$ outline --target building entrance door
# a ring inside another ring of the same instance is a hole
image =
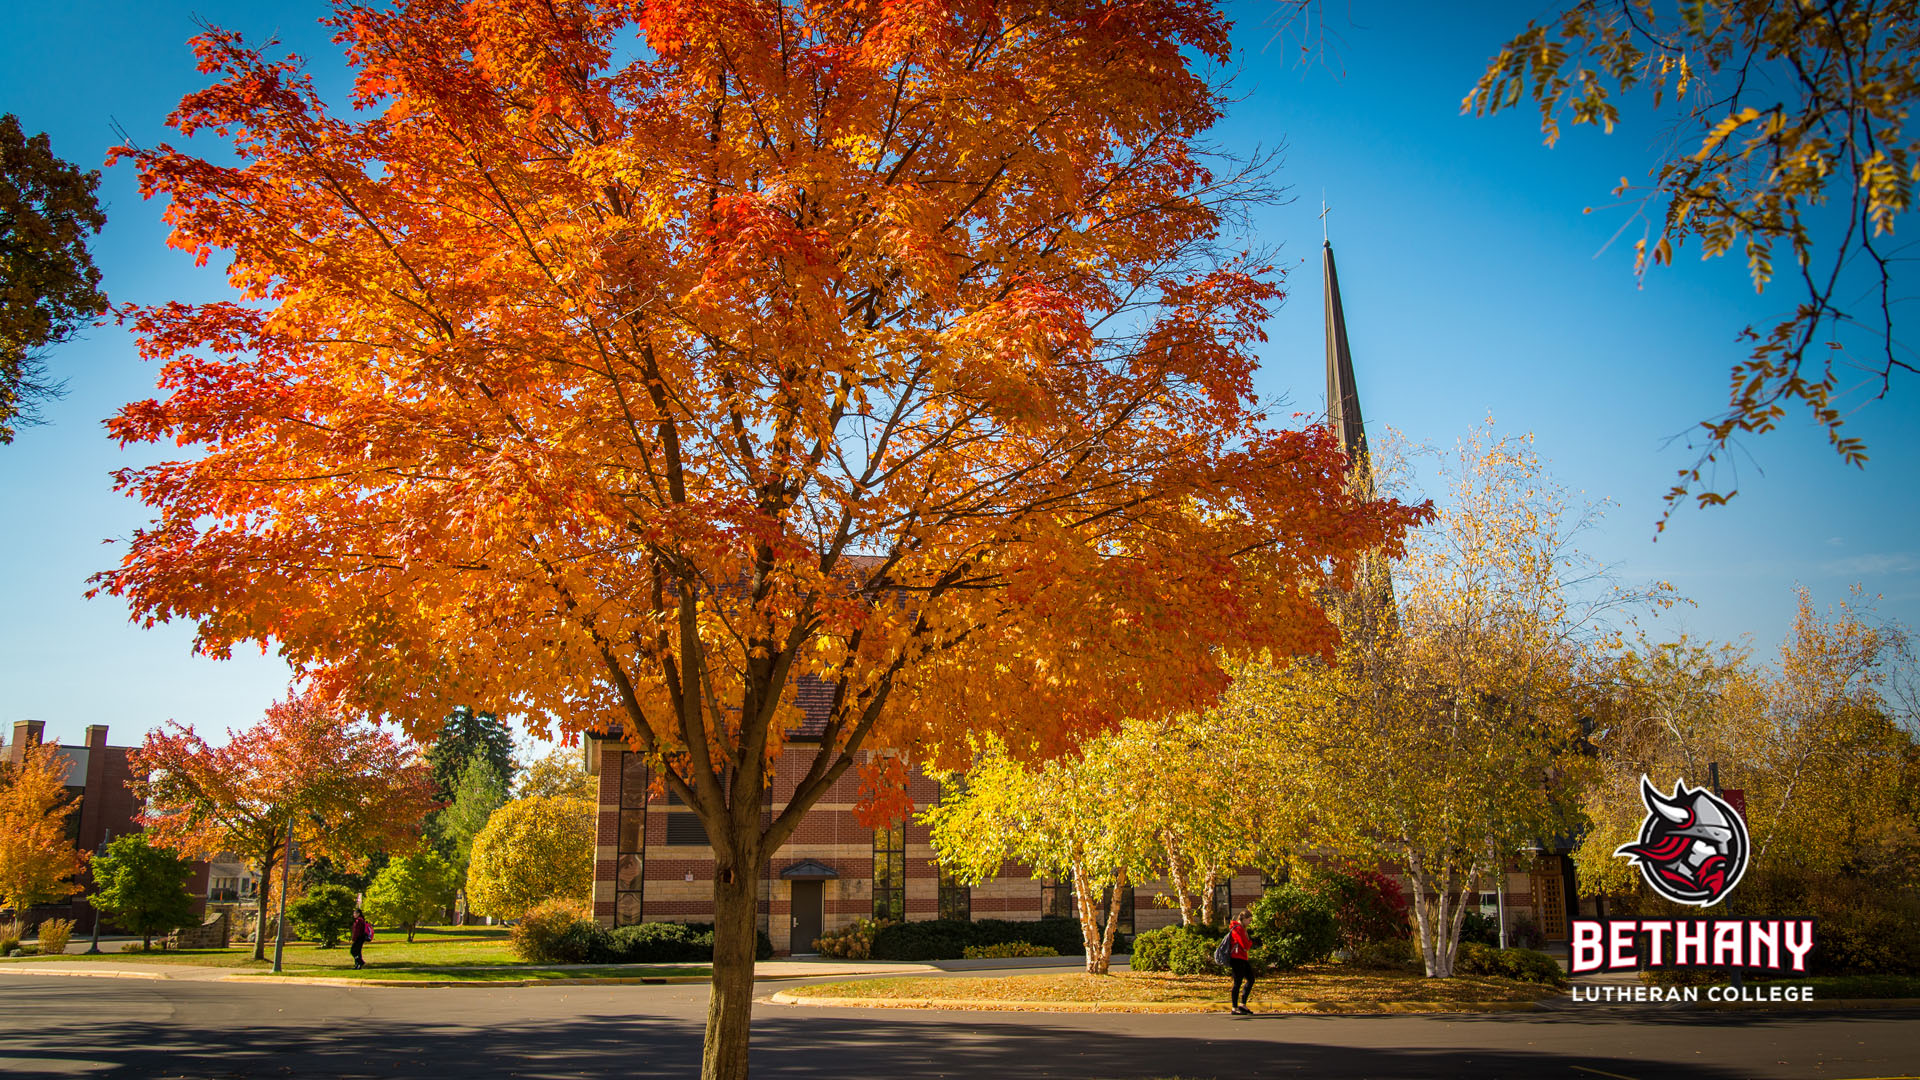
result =
[[[819,880],[796,880],[791,882],[791,907],[792,915],[790,953],[795,954],[813,954],[817,952],[813,943],[823,932],[823,882]]]

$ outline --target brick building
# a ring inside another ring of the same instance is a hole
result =
[[[81,851],[98,852],[108,840],[142,829],[135,819],[140,809],[128,785],[132,777],[128,756],[130,747],[107,745],[108,725],[87,725],[82,746],[59,746],[56,751],[67,764],[66,788],[78,801],[68,818],[68,837]],[[87,899],[93,888],[90,876],[85,878],[83,891],[63,901],[37,906],[28,915],[33,923],[48,918],[72,918],[80,934],[92,931],[94,912]],[[26,746],[43,742],[44,721],[20,721],[13,724],[11,737],[0,749],[0,756],[10,763],[21,762]],[[198,861],[188,889],[203,903],[207,890],[207,865]]]
[[[769,859],[760,888],[760,928],[767,932],[778,954],[810,953],[812,939],[867,917],[924,920],[940,917],[1020,920],[1076,913],[1070,884],[1035,878],[1023,867],[1009,863],[995,880],[972,888],[945,880],[937,868],[927,826],[910,819],[886,828],[869,828],[854,816],[859,781],[850,771],[814,806],[786,844]],[[649,797],[652,778],[642,758],[614,739],[589,739],[587,767],[599,784],[594,915],[605,926],[624,926],[646,921],[705,922],[712,918],[713,859],[698,817],[673,796]],[[824,686],[802,684],[798,697],[807,718],[776,766],[764,813],[766,821],[783,809],[812,758],[825,717]],[[1121,932],[1133,933],[1178,921],[1177,906],[1155,906],[1152,896],[1168,889],[1160,883],[1147,883],[1122,896]],[[1245,904],[1258,896],[1263,885],[1258,873],[1241,874],[1217,890],[1221,904]],[[917,807],[938,801],[938,784],[916,772],[908,786]]]

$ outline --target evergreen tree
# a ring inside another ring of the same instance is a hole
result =
[[[464,881],[474,839],[486,825],[493,812],[508,801],[507,778],[498,770],[493,759],[485,751],[476,751],[468,760],[453,791],[451,803],[438,814],[439,845],[460,879]]]
[[[457,706],[447,716],[439,733],[426,751],[425,756],[434,782],[436,798],[443,802],[451,802],[471,758],[476,754],[484,755],[492,765],[495,773],[504,780],[511,778],[515,770],[511,758],[512,742],[509,727],[492,712],[474,710],[467,706]]]

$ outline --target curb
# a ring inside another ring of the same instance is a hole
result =
[[[122,971],[83,971],[61,970],[36,971],[25,965],[21,965],[17,970],[23,974],[62,977],[143,979],[165,981],[187,981],[167,973]],[[198,981],[215,981],[209,977]]]
[[[110,978],[147,980],[246,983],[256,985],[303,985],[398,988],[501,987],[620,985],[703,985],[711,982],[711,975],[661,976],[620,976],[538,979],[485,980],[437,979],[392,979],[289,975],[274,976],[269,972],[239,972],[222,975],[184,975],[172,973],[118,970],[85,971],[67,970],[35,970],[23,965],[0,968],[0,972],[11,970],[20,974],[53,977]],[[756,975],[755,982],[792,981],[796,975]]]
[[[1016,1011],[1094,1013],[1221,1013],[1218,1003],[1005,1001],[989,999],[877,998],[822,997],[779,991],[764,1000],[783,1005],[828,1007],[978,1011]],[[1300,1002],[1264,1006],[1254,1014],[1320,1014],[1386,1015],[1420,1013],[1475,1013],[1536,1011],[1542,1006],[1536,1001],[1473,1003],[1447,1002],[1378,1002],[1366,1007],[1349,1007]]]
[[[275,976],[268,972],[229,974],[216,981],[232,982],[359,987],[370,986],[393,988],[504,987],[622,985],[706,985],[711,983],[711,975],[659,976],[617,976],[541,979],[491,980],[346,978],[342,977],[289,975]],[[792,981],[803,976],[772,974],[755,974],[754,982]]]

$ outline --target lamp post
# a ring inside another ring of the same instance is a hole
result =
[[[101,913],[98,904],[98,881],[94,880],[94,892],[88,903],[93,913],[92,938],[91,944],[87,952],[88,956],[101,953],[99,946]],[[111,838],[111,830],[106,830],[96,851],[96,855],[105,853],[108,842]]]
[[[272,971],[277,974],[282,972],[282,962],[285,937],[285,914],[288,890],[290,886],[290,866],[293,855],[293,822],[291,814],[288,819],[285,847],[283,854],[281,892],[276,923],[276,938]]]

